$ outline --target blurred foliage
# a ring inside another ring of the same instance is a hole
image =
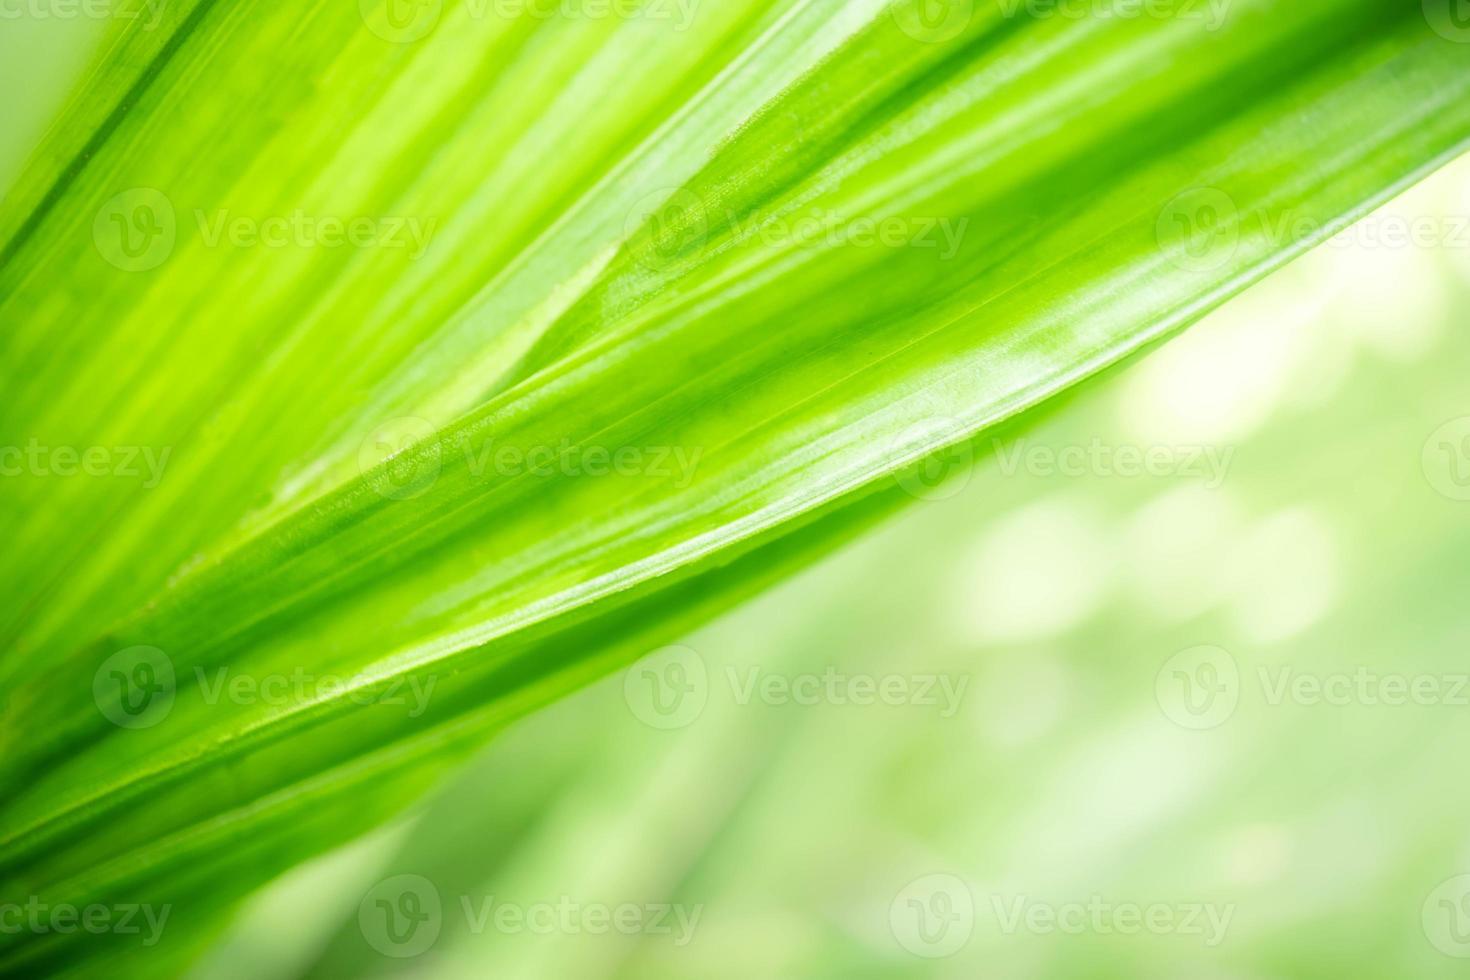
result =
[[[1018,437],[983,454],[896,521],[663,653],[519,723],[415,818],[296,871],[254,898],[193,977],[954,977],[1446,977],[1463,975],[1470,846],[1459,766],[1470,729],[1466,609],[1470,455],[1454,422],[1469,414],[1470,166],[1462,162],[1412,191]],[[817,675],[904,685],[935,674],[963,693],[953,714],[942,703],[839,703],[862,686],[822,687],[814,705],[746,692],[753,677]],[[375,927],[373,900],[404,886],[433,889],[442,905],[431,947],[407,958]],[[699,916],[687,938],[643,913],[636,930],[596,932],[589,909],[667,903]],[[693,656],[704,669],[681,713],[652,715],[641,685]],[[1119,446],[1154,451],[1154,474],[1130,475]],[[567,908],[549,929],[519,919],[543,903]],[[971,896],[972,913],[935,897],[957,879]],[[946,912],[949,926],[916,933],[905,916]],[[1224,700],[1174,686],[1181,673]],[[1084,929],[1047,928],[1047,910]],[[1396,241],[1404,228],[1419,228],[1419,246]],[[506,904],[509,918],[476,919]]]
[[[1299,977],[1457,975],[1470,946],[1470,866],[1453,774],[1466,712],[1464,594],[1470,446],[1462,311],[1470,297],[1470,168],[1439,176],[1212,317],[1208,322],[999,444],[984,438],[973,466],[958,457],[946,484],[909,483],[922,502],[892,524],[719,622],[515,726],[412,818],[290,874],[255,897],[196,967],[196,978],[385,975],[448,977]],[[0,150],[3,185],[57,106],[47,100],[96,38],[97,22],[18,20],[0,37],[0,78],[40,97],[9,100]],[[1438,245],[1409,248],[1388,240],[1408,228]],[[173,967],[197,951],[190,939],[169,947]]]

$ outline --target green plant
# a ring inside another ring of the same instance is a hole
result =
[[[376,5],[192,2],[117,31],[7,201],[0,223],[0,348],[8,377],[0,431],[28,460],[6,484],[1,746],[0,892],[66,902],[168,901],[185,932],[281,869],[390,817],[507,721],[667,639],[828,549],[928,488],[944,451],[1159,340],[1462,149],[1470,129],[1470,50],[1435,31],[1418,10],[1369,0],[1241,1],[1218,23],[1181,16],[1076,21],[998,5],[935,20],[927,3],[725,2],[688,19],[497,16],[469,3],[438,8],[435,24],[390,19]],[[82,963],[105,945],[88,936],[0,936],[0,969],[15,973]],[[93,479],[62,479],[56,449],[107,450],[112,468]],[[119,473],[128,448],[157,478]]]

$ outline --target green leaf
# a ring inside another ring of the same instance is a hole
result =
[[[0,893],[76,903],[171,903],[176,939],[270,875],[395,814],[507,720],[628,660],[842,542],[906,498],[931,496],[955,446],[1161,339],[1461,150],[1470,132],[1470,53],[1413,8],[1367,0],[1232,3],[1219,23],[1174,8],[1163,17],[1067,19],[1019,5],[744,0],[690,8],[650,0],[633,16],[499,16],[485,3],[427,4],[433,22],[389,20],[385,6],[199,1],[151,28],[130,24],[90,73],[0,217],[0,350],[7,374],[0,443],[21,449],[0,520],[13,554],[2,575]],[[92,936],[0,935],[0,971],[79,964],[105,947]],[[92,453],[96,474],[66,477],[59,446]]]

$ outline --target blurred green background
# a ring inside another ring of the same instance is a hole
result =
[[[256,898],[195,972],[195,978],[381,975],[424,977],[1360,977],[1461,976],[1469,954],[1470,837],[1463,763],[1470,734],[1470,418],[1470,220],[1470,160],[1447,170],[1010,441],[996,445],[881,530],[710,627],[516,726],[417,817],[294,873]]]
[[[1460,977],[1470,956],[1470,792],[1461,776],[1470,736],[1470,330],[1470,164],[1459,163],[1262,284],[1175,341],[1072,399],[1033,429],[991,447],[876,533],[715,624],[517,725],[413,817],[292,873],[258,895],[216,938],[192,974],[198,980],[235,977],[1065,977]],[[98,24],[5,24],[0,66],[8,91],[45,93],[80,64]],[[41,97],[6,100],[0,183],[7,183],[55,106]]]

